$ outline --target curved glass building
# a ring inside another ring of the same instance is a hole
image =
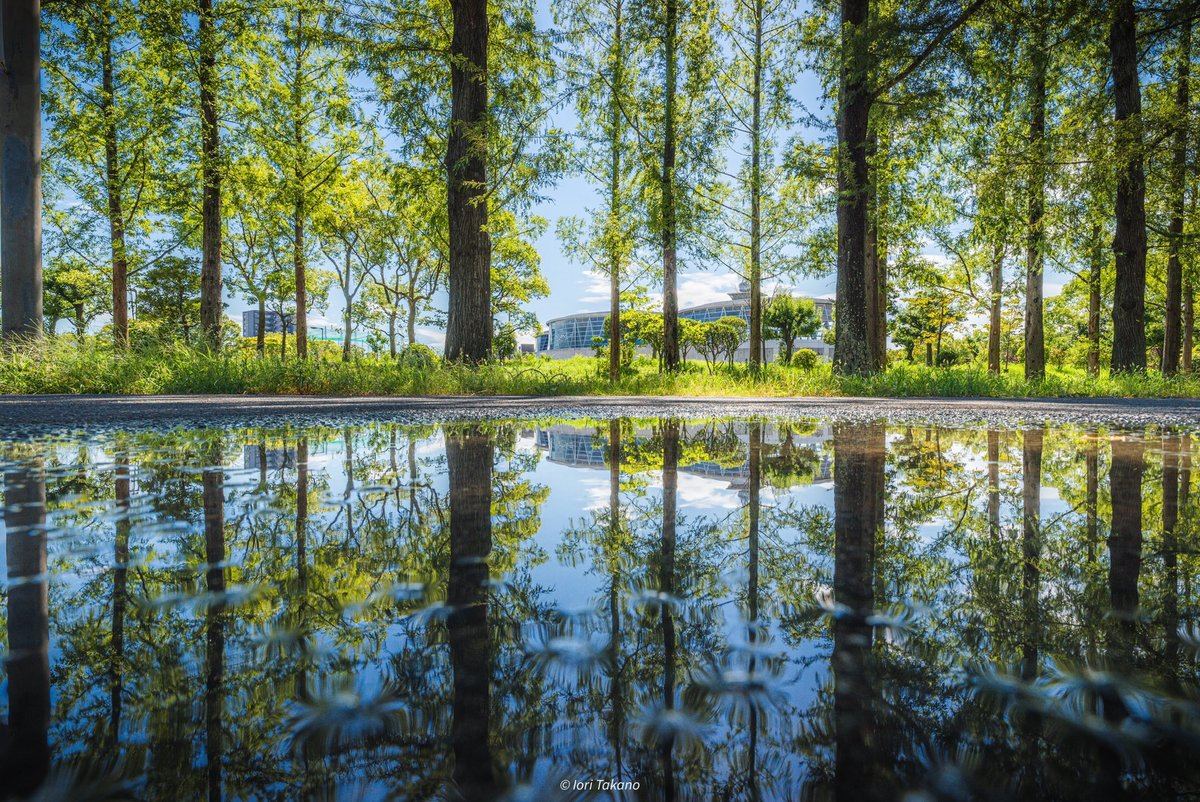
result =
[[[605,340],[604,324],[608,311],[578,313],[553,319],[546,322],[546,329],[537,336],[536,352],[554,358],[566,358],[577,355],[593,354],[595,339]],[[729,300],[713,302],[679,310],[680,317],[706,322],[714,321],[727,316],[739,317],[749,322],[749,287],[744,281],[738,292],[730,293]],[[831,325],[834,301],[827,298],[811,298],[821,316],[823,329]],[[819,338],[797,341],[797,348],[808,348],[827,358],[832,358],[832,347]],[[764,346],[764,356],[767,361],[773,360],[779,351],[778,340],[768,340]],[[735,361],[747,361],[749,356],[748,343],[744,342],[735,354]],[[700,358],[695,354],[688,353],[685,358]]]

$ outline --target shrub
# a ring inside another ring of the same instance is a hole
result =
[[[815,369],[819,363],[820,357],[814,350],[803,348],[798,350],[792,355],[791,364],[794,367],[807,372]]]
[[[414,369],[425,370],[437,367],[440,363],[440,359],[435,351],[428,345],[421,343],[410,343],[401,350],[397,357],[400,364]]]

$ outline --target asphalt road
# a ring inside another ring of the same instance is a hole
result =
[[[268,422],[302,424],[351,419],[425,423],[486,418],[607,418],[617,416],[739,417],[816,417],[841,420],[886,419],[951,425],[994,424],[1081,423],[1127,426],[1154,424],[1200,426],[1200,399],[1061,399],[827,398],[559,397],[385,397],[341,398],[302,396],[180,395],[158,396],[0,395],[0,429],[17,434],[28,430],[230,425]]]

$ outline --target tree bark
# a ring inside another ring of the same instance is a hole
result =
[[[621,1],[617,0],[614,9],[614,29],[610,52],[611,83],[608,114],[610,159],[609,190],[609,227],[617,226],[624,212],[621,180],[624,119],[620,106],[619,90],[624,84],[624,30],[623,7]],[[618,232],[609,230],[609,238],[612,251],[610,255],[609,376],[609,381],[614,384],[620,379],[623,336],[620,303],[620,290],[622,274],[622,250],[618,243]]]
[[[114,65],[112,49],[112,20],[106,10],[103,18],[104,36],[102,59],[102,89],[100,97],[100,108],[104,123],[105,163],[106,188],[109,224],[112,277],[112,320],[114,344],[119,349],[129,347],[128,300],[128,266],[126,249],[114,90]]]
[[[212,467],[202,472],[202,498],[205,536],[206,590],[218,599],[206,609],[205,730],[206,776],[209,802],[219,802],[222,798],[224,735],[223,716],[225,660],[225,607],[221,599],[226,589],[224,566],[226,556],[225,537],[223,470],[219,467]],[[210,465],[219,466],[222,459],[218,445],[208,459]]]
[[[748,358],[750,369],[755,372],[761,367],[763,355],[761,220],[762,190],[762,155],[763,33],[763,21],[764,7],[763,0],[754,0],[754,31],[753,54],[751,140],[750,212],[750,244],[749,351]]]
[[[259,358],[262,358],[265,354],[265,319],[266,305],[265,296],[260,296],[258,300],[258,320],[256,336],[256,351]]]
[[[675,593],[678,480],[678,466],[680,454],[680,423],[676,420],[665,420],[662,425],[663,460],[662,481],[663,495],[661,541],[659,560],[659,589],[662,593],[670,595]],[[659,606],[663,643],[663,709],[672,710],[676,707],[677,636],[672,608],[668,603]],[[665,799],[675,799],[675,777],[673,769],[673,757],[674,737],[669,735],[658,744],[663,770],[664,794]]]
[[[871,358],[867,327],[867,301],[865,288],[868,164],[866,141],[871,98],[867,82],[870,71],[870,56],[867,26],[870,0],[841,0],[842,55],[837,127],[838,131],[838,190],[837,213],[838,245],[834,367],[837,373],[865,375],[871,372]]]
[[[881,297],[879,283],[879,245],[877,173],[872,163],[875,159],[878,151],[878,138],[874,126],[869,124],[867,145],[868,163],[867,206],[867,223],[864,248],[865,256],[864,291],[866,299],[866,327],[872,370],[878,370],[880,365],[879,336],[878,329],[882,321],[880,306]]]
[[[1113,82],[1118,161],[1115,211],[1116,229],[1113,244],[1116,261],[1116,277],[1113,306],[1113,342],[1111,366],[1113,372],[1145,371],[1146,365],[1145,312],[1145,273],[1146,251],[1145,180],[1142,151],[1142,129],[1135,12],[1133,0],[1116,0],[1113,5],[1109,42]]]
[[[0,183],[3,197],[0,206],[0,326],[5,340],[41,336],[43,327],[41,239],[41,121],[40,96],[40,0],[6,0],[0,12],[0,31],[4,60],[0,85],[0,131],[3,135],[3,148],[0,154]]]
[[[305,149],[305,128],[302,112],[304,90],[302,82],[305,70],[304,56],[306,43],[304,39],[304,22],[302,9],[297,7],[295,25],[295,56],[291,88],[293,145],[295,152],[293,198],[293,261],[296,303],[295,346],[297,358],[301,360],[307,359],[308,328],[307,323],[307,262],[305,250],[305,216],[307,212],[305,200],[305,168],[303,156]]]
[[[677,242],[676,173],[676,132],[675,128],[677,76],[678,0],[665,0],[664,63],[665,72],[662,170],[660,175],[663,278],[663,360],[666,371],[677,371],[681,358],[679,336],[677,286]]]
[[[1046,103],[1046,54],[1045,8],[1041,2],[1036,2],[1033,12],[1033,41],[1031,47],[1031,75],[1029,85],[1029,118],[1030,178],[1027,201],[1028,205],[1026,267],[1025,330],[1024,372],[1027,380],[1042,379],[1045,374],[1044,317],[1043,300],[1045,239],[1044,222],[1047,150],[1045,121]]]
[[[352,306],[351,300],[347,296],[344,312],[344,330],[342,360],[344,362],[349,362],[351,357],[352,339],[352,329],[353,321],[351,308]]]
[[[6,748],[0,758],[0,787],[22,797],[30,794],[41,784],[49,769],[51,752],[48,737],[51,714],[51,688],[48,651],[49,637],[46,516],[46,485],[44,468],[39,458],[30,464],[12,466],[4,472],[4,511],[8,587],[6,620],[8,655],[6,663],[8,710]]]
[[[873,683],[870,658],[875,634],[867,620],[876,608],[875,573],[882,497],[885,490],[886,443],[884,427],[878,425],[834,424],[834,600],[850,612],[832,622],[833,651],[830,664],[833,678],[833,738],[835,746],[832,799],[880,800],[892,797],[879,754],[880,739],[875,738],[877,693]]]
[[[990,374],[999,375],[1001,368],[1001,338],[1004,248],[1003,243],[995,243],[993,247],[993,254],[991,263],[990,276],[989,325],[988,334],[988,369]]]
[[[448,207],[450,250],[449,279],[449,303],[445,354],[448,360],[476,363],[486,360],[491,355],[493,330],[491,303],[491,246],[488,231],[486,148],[482,143],[486,132],[488,107],[487,62],[489,33],[486,0],[451,0],[453,31],[451,46],[451,116],[446,161],[448,180]]]
[[[1112,456],[1110,470],[1110,487],[1112,502],[1112,524],[1109,542],[1110,561],[1109,570],[1110,599],[1113,612],[1118,615],[1117,630],[1131,631],[1135,625],[1131,617],[1137,609],[1139,599],[1138,580],[1141,568],[1143,535],[1142,522],[1142,481],[1145,467],[1143,442],[1139,439],[1117,435],[1112,437]]]
[[[1101,281],[1104,258],[1104,254],[1099,224],[1093,227],[1092,237],[1093,247],[1088,284],[1088,311],[1087,334],[1088,338],[1087,369],[1088,375],[1093,378],[1099,375],[1100,357],[1101,293]]]
[[[1191,279],[1184,282],[1182,318],[1182,340],[1181,369],[1184,374],[1192,374],[1193,360],[1195,321],[1194,311],[1195,305],[1195,290]]]
[[[222,242],[220,142],[219,122],[217,107],[217,47],[213,0],[198,0],[198,39],[199,43],[198,80],[200,112],[202,201],[201,205],[202,235],[200,319],[203,336],[208,347],[215,349],[220,345],[222,311]]]
[[[459,433],[446,433],[445,445],[449,479],[450,560],[447,601],[453,611],[446,622],[453,682],[451,737],[454,760],[453,778],[465,799],[491,799],[498,789],[489,740],[490,681],[492,672],[492,643],[488,604],[489,569],[486,559],[492,550],[492,471],[494,448],[486,433],[473,427]]]
[[[1041,633],[1040,588],[1040,560],[1042,548],[1041,509],[1040,501],[1044,432],[1042,427],[1023,431],[1022,456],[1023,460],[1022,473],[1022,600],[1021,609],[1023,622],[1021,678],[1027,681],[1034,679],[1038,673]]]
[[[1190,103],[1189,78],[1191,39],[1191,17],[1187,15],[1181,23],[1175,99],[1175,132],[1171,169],[1172,215],[1169,225],[1165,299],[1164,342],[1160,369],[1165,376],[1175,375],[1179,371],[1182,342],[1182,264],[1180,256],[1183,235],[1186,197]]]

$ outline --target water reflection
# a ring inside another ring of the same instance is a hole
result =
[[[408,426],[392,425],[121,433],[0,445],[4,483],[6,644],[0,789],[12,796],[227,800],[256,798],[453,799],[1007,799],[1186,798],[1200,792],[1197,657],[1195,438],[1184,430],[1103,431],[1062,427],[989,430],[802,421],[684,421],[668,420]]]

